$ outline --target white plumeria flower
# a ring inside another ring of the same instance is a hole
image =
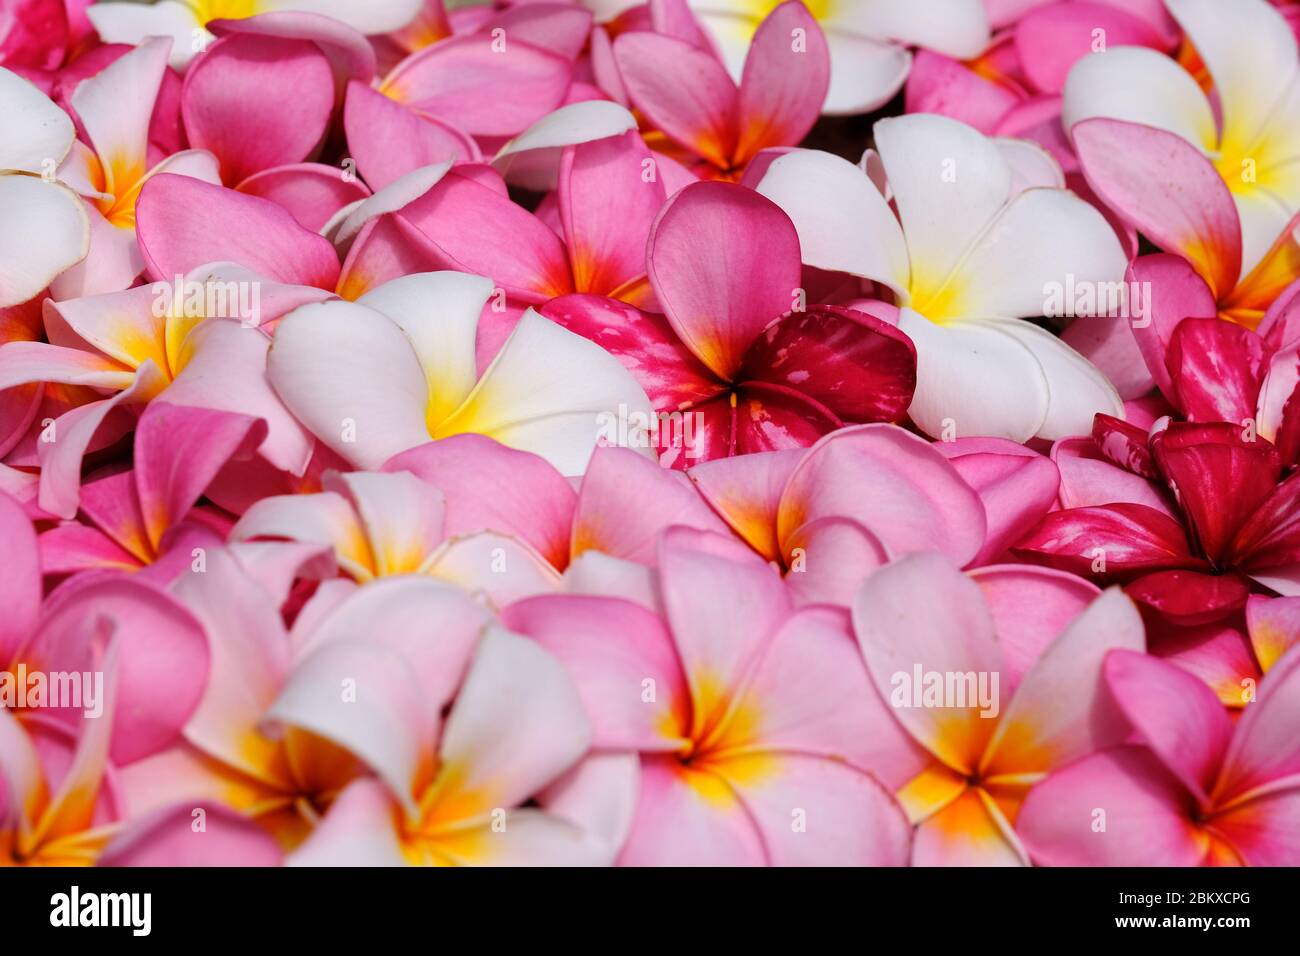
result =
[[[76,134],[71,119],[33,84],[0,66],[0,118],[4,128],[0,140],[0,222],[0,309],[27,301],[42,291],[60,274],[86,256],[90,240],[89,220],[80,200],[71,190],[53,180],[57,169],[71,148]]]
[[[1071,70],[1063,91],[1062,119],[1067,131],[1086,119],[1101,117],[1148,125],[1177,134],[1201,150],[1215,166],[1232,194],[1241,222],[1243,241],[1242,276],[1248,275],[1300,208],[1300,58],[1294,33],[1279,12],[1264,0],[1165,0],[1171,14],[1184,29],[1212,77],[1222,121],[1216,122],[1214,108],[1194,77],[1168,56],[1144,47],[1113,47],[1105,53],[1083,57]]]
[[[894,96],[907,78],[913,57],[908,48],[919,45],[961,60],[978,56],[990,42],[990,28],[982,0],[803,0],[825,33],[832,59],[831,81],[823,112],[830,114],[856,114],[876,109]],[[724,63],[739,83],[748,49],[757,27],[784,0],[687,0],[692,11],[708,30]],[[585,0],[601,19],[609,18],[635,5],[633,0]]]
[[[887,285],[897,296],[899,327],[911,337],[918,353],[918,381],[909,416],[930,436],[969,435],[1054,439],[1090,432],[1094,412],[1123,417],[1123,405],[1114,387],[1098,369],[1051,333],[1022,318],[1043,316],[1054,289],[1095,287],[1123,280],[1127,261],[1115,233],[1098,211],[1065,189],[1043,184],[1045,162],[1028,163],[1025,145],[1003,146],[960,122],[926,113],[878,121],[874,139],[898,212],[898,217],[861,168],[828,153],[796,149],[773,162],[757,190],[785,209],[796,225],[806,265],[868,278]]]
[[[612,421],[625,423],[628,440],[649,456],[649,441],[641,441],[653,414],[644,390],[616,359],[599,346],[528,309],[487,367],[479,374],[476,345],[480,316],[496,293],[491,279],[455,272],[410,274],[376,287],[354,302],[336,300],[304,306],[287,315],[278,323],[268,362],[268,375],[279,396],[299,420],[325,444],[358,468],[375,469],[398,453],[436,439],[467,433],[486,434],[502,444],[542,456],[567,477],[581,475],[600,438],[608,438]]]
[[[86,14],[104,42],[138,45],[148,36],[172,37],[171,64],[181,69],[214,39],[205,26],[214,20],[243,19],[266,13],[299,12],[327,15],[365,34],[379,34],[398,30],[410,23],[424,6],[422,0],[239,0],[157,0],[153,2],[99,2],[89,7]]]

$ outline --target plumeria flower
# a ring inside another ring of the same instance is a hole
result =
[[[738,87],[724,67],[709,53],[675,37],[644,31],[628,32],[614,40],[613,54],[629,99],[655,129],[661,132],[693,159],[693,170],[703,177],[738,179],[748,164],[764,148],[795,145],[808,133],[817,119],[831,77],[826,38],[807,8],[798,0],[788,0],[774,9],[754,37]]]
[[[380,686],[396,672],[382,663],[384,649],[423,651],[428,693],[455,678],[464,655],[487,622],[487,612],[457,590],[427,578],[405,577],[388,579],[350,590],[325,587],[303,611],[292,635],[287,632],[274,597],[249,575],[231,553],[219,547],[209,550],[203,573],[185,573],[173,583],[172,590],[204,623],[212,648],[212,670],[202,700],[175,745],[127,768],[121,781],[131,815],[138,818],[179,802],[209,802],[229,807],[261,826],[286,850],[299,846],[346,787],[369,771],[329,733],[316,733],[314,727],[283,726],[277,719],[276,705],[296,693],[298,707],[310,702],[301,691],[322,675],[312,670],[311,651],[330,642],[345,653],[350,642],[363,641],[380,657],[377,670],[353,672],[363,682],[348,718],[380,748],[390,739],[382,721],[386,707],[399,703],[383,693],[404,688]],[[419,707],[429,722],[422,735],[434,731],[437,715]],[[337,686],[321,702],[340,697]]]
[[[326,445],[359,468],[377,468],[394,455],[432,439],[471,432],[492,436],[506,445],[539,454],[566,475],[581,474],[602,429],[602,416],[649,422],[650,407],[641,388],[616,360],[597,346],[528,310],[480,375],[475,343],[480,317],[494,292],[490,279],[440,271],[407,276],[374,289],[355,302],[333,301],[302,307],[279,321],[268,363],[269,380],[295,416]]]
[[[150,37],[163,37],[172,39],[171,65],[181,68],[206,49],[213,36],[206,27],[214,21],[249,18],[264,13],[295,11],[327,15],[365,34],[379,34],[403,28],[418,15],[422,0],[375,0],[360,6],[347,0],[153,0],[149,3],[97,2],[88,8],[87,15],[102,39],[108,43],[142,44]]]
[[[54,181],[54,171],[73,147],[75,134],[71,119],[30,82],[0,66],[0,111],[5,117],[6,131],[0,153],[0,203],[6,211],[0,231],[0,309],[17,305],[38,296],[56,277],[84,258],[90,246],[90,223],[80,201],[68,188]]]
[[[1104,674],[1110,694],[1134,730],[1134,743],[1088,756],[1056,771],[1029,792],[1016,829],[1034,860],[1052,866],[1221,866],[1226,865],[1295,866],[1300,860],[1295,806],[1300,797],[1295,778],[1299,763],[1296,701],[1300,700],[1300,651],[1291,650],[1275,664],[1235,726],[1214,694],[1194,677],[1156,658],[1117,649],[1106,658]]]
[[[408,472],[325,474],[323,491],[316,494],[273,496],[254,503],[229,533],[232,541],[280,539],[332,547],[339,567],[359,583],[393,575],[428,575],[487,593],[498,604],[557,587],[560,574],[528,544],[508,534],[488,530],[448,537],[446,533],[446,500],[438,489]]]
[[[798,149],[773,161],[757,188],[790,215],[798,231],[804,264],[828,271],[845,272],[884,283],[898,299],[898,327],[910,337],[917,349],[917,388],[908,413],[919,428],[931,437],[990,436],[1022,441],[1034,437],[1053,439],[1086,432],[1096,411],[1122,416],[1118,393],[1102,373],[1055,336],[1024,319],[1049,312],[1053,289],[1088,288],[1122,279],[1126,260],[1114,232],[1096,210],[1065,189],[1026,185],[998,146],[971,128],[948,118],[921,114],[882,120],[875,125],[876,144],[898,216],[862,169],[826,153]]]
[[[179,294],[176,279],[119,292],[45,304],[45,327],[51,342],[15,342],[0,346],[0,389],[37,381],[114,392],[113,397],[84,400],[51,422],[53,439],[39,443],[42,508],[57,516],[68,518],[75,514],[82,459],[111,415],[124,406],[143,405],[163,394],[171,402],[245,413],[268,421],[268,435],[261,451],[275,466],[301,474],[311,454],[311,444],[299,424],[290,416],[268,384],[265,373],[270,340],[255,322],[272,320],[291,307],[323,297],[317,290],[283,286],[225,262],[182,277]],[[266,312],[239,316],[239,294],[228,295],[233,287],[265,294]]]
[[[1116,47],[1077,62],[1065,84],[1062,117],[1067,132],[1092,117],[1105,117],[1164,130],[1187,141],[1207,158],[1229,189],[1240,221],[1241,275],[1249,275],[1300,207],[1300,180],[1295,171],[1300,149],[1295,112],[1300,108],[1300,62],[1296,38],[1276,9],[1263,0],[1247,0],[1227,6],[1208,0],[1167,0],[1168,9],[1184,30],[1208,70],[1217,99],[1214,107],[1194,76],[1170,58],[1144,47]],[[1226,257],[1212,286],[1220,296],[1237,280]],[[1189,224],[1167,222],[1165,229],[1174,233]]]
[[[161,588],[145,580],[115,575],[90,575],[66,582],[42,602],[42,566],[36,531],[15,501],[0,493],[0,554],[7,572],[0,594],[7,612],[0,629],[0,672],[17,683],[16,676],[24,667],[27,674],[98,672],[110,639],[115,665],[103,680],[112,682],[113,700],[82,698],[84,708],[48,705],[34,708],[20,706],[14,712],[24,724],[30,720],[53,722],[75,733],[82,713],[96,713],[89,723],[104,726],[102,743],[117,766],[124,766],[170,746],[198,704],[208,677],[209,657],[207,638],[199,621]],[[158,682],[158,673],[168,674],[165,687]]]
[[[829,114],[867,113],[889,101],[906,80],[912,59],[907,47],[922,46],[962,59],[977,55],[988,43],[989,25],[980,0],[944,0],[940,3],[898,4],[883,0],[815,0],[806,6],[824,32],[831,60],[830,83],[822,109]],[[741,78],[748,52],[756,42],[761,22],[780,4],[779,0],[689,0],[690,6],[716,42],[723,60],[734,77]],[[599,12],[613,12],[627,3],[587,0]]]
[[[847,607],[858,586],[872,571],[896,557],[918,551],[941,551],[960,567],[970,562],[983,545],[987,519],[978,497],[944,456],[925,440],[893,425],[865,425],[833,431],[805,453],[790,450],[738,456],[695,465],[687,473],[702,495],[736,533],[762,557],[781,568],[791,592],[799,603],[831,603]],[[852,490],[865,485],[876,490],[869,497]]]
[[[1097,750],[1122,742],[1127,730],[1100,686],[1103,660],[1111,649],[1143,651],[1143,626],[1134,605],[1116,589],[1094,598],[1085,584],[1072,577],[1033,580],[1034,569],[1005,566],[964,577],[939,555],[919,554],[901,559],[875,573],[862,587],[853,604],[853,625],[874,684],[902,727],[925,751],[929,761],[897,793],[916,829],[913,865],[1027,865],[1030,859],[1013,829],[1027,790],[1053,770]],[[983,681],[986,693],[942,701],[943,707],[923,706],[921,695],[927,674],[969,675],[968,681]],[[1027,613],[1026,594],[1035,594],[1036,612]]]
[[[506,625],[529,635],[562,660],[573,675],[594,727],[594,760],[624,754],[622,765],[595,771],[625,792],[624,806],[604,835],[624,865],[904,865],[908,856],[908,827],[895,801],[867,770],[895,759],[893,746],[907,747],[869,686],[841,614],[818,609],[795,613],[779,577],[760,560],[727,538],[677,527],[661,538],[658,566],[665,619],[618,597],[537,597],[506,609]],[[611,654],[610,635],[619,635],[621,647]]]
[[[1052,513],[1014,549],[1019,554],[1098,580],[1127,582],[1129,595],[1176,624],[1195,625],[1214,622],[1244,607],[1253,582],[1284,594],[1299,594],[1300,543],[1292,520],[1300,493],[1300,474],[1285,478],[1277,448],[1254,433],[1252,426],[1233,422],[1173,423],[1149,436],[1099,416],[1097,439],[1104,452],[1165,483],[1177,506],[1169,510],[1124,500],[1072,508]]]
[[[679,466],[735,454],[805,446],[847,422],[890,421],[902,417],[915,383],[912,344],[889,322],[863,312],[835,306],[807,306],[800,265],[799,239],[788,217],[771,202],[740,185],[697,182],[677,192],[659,214],[650,235],[646,257],[649,282],[664,316],[588,296],[563,297],[544,306],[543,314],[605,348],[624,364],[646,391],[660,417],[658,436],[665,462]]]
[[[527,804],[568,771],[587,751],[592,733],[579,694],[560,661],[537,644],[492,625],[470,631],[444,614],[409,616],[401,628],[367,630],[365,617],[335,628],[331,618],[312,639],[269,715],[286,726],[332,741],[366,764],[375,774],[347,786],[289,862],[299,865],[604,865],[613,857],[607,844],[565,817]],[[342,679],[355,679],[359,689],[354,703],[341,699],[337,689]]]
[[[167,65],[170,40],[156,37],[127,53],[94,76],[78,84],[69,101],[89,141],[89,146],[78,140],[58,168],[57,176],[86,199],[91,232],[91,247],[86,262],[62,278],[54,289],[57,299],[126,289],[146,266],[135,239],[136,207],[143,185],[156,174],[167,173],[190,176],[209,182],[219,182],[217,159],[205,149],[183,150],[157,161],[150,155],[149,126]]]

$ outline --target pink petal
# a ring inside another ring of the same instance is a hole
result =
[[[1262,669],[1267,672],[1289,648],[1300,642],[1300,598],[1268,598],[1261,596],[1251,596],[1247,602],[1246,615],[1251,644]]]
[[[367,184],[377,192],[411,171],[450,159],[477,162],[481,157],[474,140],[450,123],[417,113],[359,82],[351,82],[348,87],[343,117],[350,153]]]
[[[1116,704],[1134,728],[1141,740],[1205,807],[1234,728],[1218,698],[1200,679],[1175,666],[1145,654],[1116,650],[1106,659],[1105,680]]]
[[[383,471],[409,471],[440,490],[448,503],[445,533],[451,537],[488,529],[517,536],[537,550],[558,570],[568,564],[570,535],[578,499],[568,481],[545,460],[531,453],[510,449],[483,435],[464,434],[425,444],[395,456],[383,465]]]
[[[181,109],[191,145],[214,152],[220,162],[223,180],[232,186],[265,169],[306,160],[323,138],[334,106],[334,86],[330,63],[313,42],[252,35],[234,35],[217,40],[186,72]]]
[[[688,476],[703,497],[737,534],[767,560],[781,559],[780,544],[776,537],[778,509],[781,495],[790,475],[803,456],[801,449],[721,458],[699,464],[688,470]]]
[[[970,561],[981,548],[985,535],[985,513],[978,496],[961,478],[955,468],[931,444],[893,425],[865,425],[835,431],[812,448],[793,472],[782,496],[777,531],[783,545],[805,524],[825,516],[851,517],[873,534],[895,555],[924,550],[939,550],[960,566]],[[860,493],[864,483],[875,489],[869,497]]]
[[[1060,472],[1053,461],[1014,442],[1001,439],[959,438],[954,441],[937,443],[935,447],[950,461],[961,476],[981,497],[987,520],[986,541],[973,562],[977,566],[995,560],[1033,528],[1056,502],[1060,481]]]
[[[19,503],[6,494],[0,493],[0,552],[6,572],[0,582],[0,603],[6,610],[0,621],[0,660],[8,665],[34,631],[42,601],[41,561],[35,529]]]
[[[1235,206],[1222,178],[1199,150],[1177,134],[1138,124],[1096,117],[1074,125],[1071,132],[1087,181],[1103,200],[1163,250],[1179,253],[1191,261],[1216,295],[1225,296],[1236,284],[1241,267],[1241,229]]]
[[[736,86],[720,63],[712,56],[680,40],[651,33],[638,31],[622,34],[614,42],[613,53],[630,100],[653,125],[679,144],[724,170],[731,168],[739,136],[737,121],[740,99]]]
[[[690,723],[690,702],[686,683],[671,636],[658,616],[626,600],[602,597],[556,596],[535,597],[514,604],[504,610],[501,621],[511,630],[533,638],[564,664],[576,686],[594,726],[592,745],[603,750],[673,751],[681,746]],[[617,632],[618,641],[609,640]]]
[[[1145,46],[1162,50],[1167,46],[1164,36],[1149,22],[1119,7],[1103,2],[1074,2],[1070,3],[1052,3],[1031,12],[1017,23],[1014,32],[1016,49],[1026,76],[1040,91],[1060,93],[1063,88],[1066,76],[1076,61],[1093,53],[1095,30],[1102,30],[1107,45]]]
[[[738,137],[732,165],[738,169],[762,149],[772,146],[796,145],[806,136],[820,115],[830,82],[831,69],[829,49],[824,35],[815,18],[801,2],[787,0],[771,12],[758,27],[750,44],[739,89]],[[797,50],[791,38],[801,34],[804,46]]]
[[[142,189],[136,207],[138,239],[152,279],[167,281],[213,261],[232,261],[278,281],[333,290],[339,274],[338,259],[329,241],[303,228],[285,210],[271,202],[181,176],[161,175],[152,177]]]
[[[1169,773],[1145,747],[1123,747],[1091,756],[1055,773],[1030,791],[1017,817],[1017,832],[1035,863],[1053,866],[1193,866],[1199,864],[1205,852],[1205,843],[1187,815],[1187,790]]]
[[[561,105],[570,82],[572,67],[567,58],[524,41],[511,39],[498,51],[496,39],[487,33],[450,38],[421,50],[402,61],[380,85],[380,92],[407,106],[450,123],[474,136],[512,136]]]
[[[1063,508],[1087,507],[1112,503],[1127,503],[1144,505],[1173,518],[1173,512],[1162,485],[1121,468],[1102,458],[1095,442],[1091,438],[1064,439],[1054,445],[1051,456],[1061,473],[1060,501]]]
[[[927,49],[921,49],[916,52],[907,81],[905,96],[906,112],[934,113],[951,117],[990,135],[994,133],[996,125],[1019,100],[1014,91],[974,72],[968,65]]]
[[[1253,799],[1224,813],[1216,814],[1211,821],[1215,831],[1223,835],[1248,866],[1295,866],[1300,859],[1300,789],[1290,788],[1283,791]]]
[[[1131,263],[1125,278],[1127,282],[1148,283],[1148,321],[1133,323],[1133,333],[1156,383],[1167,397],[1176,397],[1166,362],[1166,356],[1175,328],[1187,317],[1215,317],[1219,311],[1213,292],[1189,262],[1180,256],[1161,254],[1142,256]]]
[[[589,550],[654,566],[659,532],[673,524],[726,534],[726,527],[682,476],[662,468],[653,461],[629,449],[607,446],[596,449],[584,474],[573,519],[571,555],[574,559]],[[652,500],[657,503],[653,509],[628,507],[632,500]]]
[[[376,66],[375,50],[360,32],[330,16],[303,11],[284,10],[263,12],[253,17],[211,20],[204,26],[217,37],[243,34],[313,41],[328,58],[341,85],[351,79],[368,83],[374,77]]]
[[[1274,665],[1260,683],[1257,699],[1246,707],[1228,749],[1213,797],[1220,802],[1243,794],[1254,788],[1300,774],[1300,692],[1300,653],[1293,649]]]
[[[366,198],[370,193],[360,181],[342,176],[338,168],[314,163],[300,163],[264,170],[239,183],[238,192],[270,201],[289,211],[297,222],[310,231],[320,232],[343,207]]]
[[[219,804],[198,808],[187,802],[162,809],[135,820],[106,847],[96,864],[108,867],[177,867],[181,866],[230,867],[279,866],[282,859],[282,851],[272,836],[251,820]],[[204,827],[197,829],[195,812],[200,808]]]

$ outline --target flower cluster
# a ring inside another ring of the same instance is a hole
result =
[[[442,0],[0,0],[0,864],[201,865],[1300,865],[1300,14],[1268,0],[502,0],[444,8]]]

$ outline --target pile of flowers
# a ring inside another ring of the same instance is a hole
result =
[[[1264,0],[843,0],[517,0],[444,7],[442,0],[4,1],[0,27],[0,865],[1300,865],[1300,54],[1300,9]]]

